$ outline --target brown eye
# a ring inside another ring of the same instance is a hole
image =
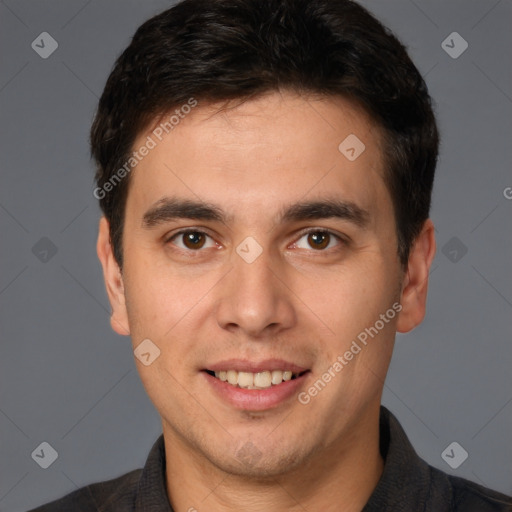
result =
[[[199,249],[203,247],[205,243],[206,239],[204,234],[199,232],[189,232],[182,234],[183,244],[189,249]]]
[[[166,242],[173,245],[184,251],[190,251],[199,252],[199,250],[215,247],[215,242],[207,233],[197,230],[189,230],[180,231],[174,235]]]
[[[330,240],[330,234],[326,232],[322,232],[318,231],[319,232],[313,232],[308,234],[307,240],[311,247],[315,249],[322,249],[326,248],[329,244]]]
[[[328,253],[338,249],[340,250],[348,244],[338,235],[326,229],[313,229],[304,233],[294,244],[295,248],[312,251],[310,250],[312,249],[317,252],[323,252]]]

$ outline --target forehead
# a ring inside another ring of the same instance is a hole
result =
[[[390,202],[383,180],[384,168],[380,131],[362,109],[345,99],[305,97],[290,93],[273,93],[257,99],[229,105],[198,105],[187,113],[175,118],[171,130],[165,131],[166,115],[138,137],[132,149],[136,150],[151,140],[152,149],[143,157],[132,174],[127,207],[139,211],[169,195],[203,200],[216,204],[221,204],[232,217],[262,218],[262,214],[275,214],[282,209],[282,205],[305,198],[310,199],[335,196],[358,205],[364,209],[372,210],[376,204]]]

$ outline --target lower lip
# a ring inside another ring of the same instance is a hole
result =
[[[221,398],[229,403],[234,407],[241,410],[256,411],[262,411],[276,407],[292,397],[297,395],[309,372],[307,372],[296,378],[265,389],[247,389],[236,387],[213,376],[204,371],[202,373],[206,378],[207,382],[212,386],[214,390]]]

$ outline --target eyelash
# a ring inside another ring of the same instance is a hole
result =
[[[345,238],[328,229],[313,228],[302,232],[293,244],[296,244],[302,237],[315,233],[323,233],[335,238],[341,246],[347,246],[350,242]],[[181,235],[193,233],[207,236],[211,239],[213,239],[207,232],[198,229],[188,228],[179,231],[165,240],[165,243],[168,244]],[[188,249],[183,249],[177,246],[177,250],[188,253],[197,253],[204,252],[200,249],[196,250]],[[310,248],[311,251],[319,253],[326,253],[331,252],[334,248],[326,249],[316,249]]]

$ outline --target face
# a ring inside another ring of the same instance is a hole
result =
[[[134,350],[141,345],[146,365],[136,359],[143,384],[161,416],[165,437],[193,457],[232,473],[263,477],[284,474],[325,454],[344,450],[367,430],[367,419],[378,410],[383,383],[390,359],[396,330],[407,330],[419,322],[424,304],[410,286],[421,279],[422,271],[403,273],[397,254],[397,240],[391,199],[383,180],[384,170],[379,131],[364,113],[346,100],[303,98],[290,93],[275,93],[220,111],[218,105],[198,105],[161,141],[150,132],[141,134],[133,147],[141,147],[150,135],[157,143],[133,170],[127,201],[123,239],[124,265],[120,275],[108,242],[108,224],[102,220],[98,245],[113,311],[112,325],[119,333],[131,335]],[[427,265],[431,249],[422,248],[421,269]]]

